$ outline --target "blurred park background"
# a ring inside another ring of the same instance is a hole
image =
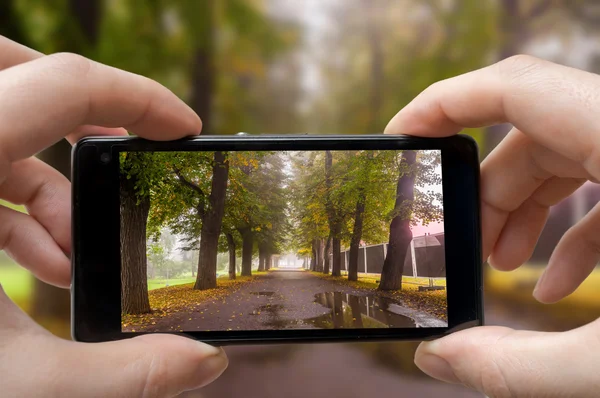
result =
[[[204,119],[204,134],[264,133],[379,133],[398,110],[433,82],[478,68],[518,53],[526,53],[593,72],[600,72],[600,2],[591,0],[95,0],[1,0],[0,5],[0,34],[46,53],[66,51],[79,53],[98,61],[156,79],[187,101]],[[309,345],[228,348],[232,365],[223,377],[203,391],[189,396],[303,397],[307,396],[354,397],[412,397],[442,394],[446,397],[479,396],[458,386],[447,386],[430,380],[411,363],[417,343]],[[600,316],[600,271],[596,271],[577,292],[552,307],[538,304],[531,296],[534,285],[560,236],[600,200],[600,190],[590,183],[554,209],[532,260],[521,269],[512,273],[485,272],[486,322],[518,328],[556,331],[574,328]],[[34,280],[0,251],[0,282],[13,300],[52,332],[69,339],[69,294]],[[482,158],[498,143],[510,126],[466,131],[479,141]],[[64,141],[39,156],[67,175],[69,171],[69,146]]]

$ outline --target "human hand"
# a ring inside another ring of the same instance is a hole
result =
[[[434,84],[396,115],[386,128],[386,133],[436,137],[451,136],[465,127],[478,127],[509,122],[515,127],[481,165],[483,255],[492,266],[503,271],[514,270],[529,259],[547,219],[550,207],[570,195],[586,181],[600,182],[600,76],[524,56],[517,56],[480,70]],[[518,331],[500,327],[479,327],[456,333],[433,342],[422,343],[416,353],[415,362],[428,375],[452,383],[461,383],[478,390],[490,397],[596,397],[600,382],[597,370],[600,365],[600,320],[566,333],[545,333]],[[572,293],[589,275],[600,259],[600,204],[562,237],[534,291],[534,296],[543,303],[553,303]]]
[[[70,182],[51,167],[32,156],[36,153],[65,137],[72,143],[87,135],[126,135],[128,130],[148,139],[169,140],[200,133],[202,125],[197,115],[171,92],[157,83],[145,78],[102,65],[73,54],[58,54],[45,56],[0,36],[0,198],[16,204],[25,204],[29,214],[25,214],[0,206],[0,248],[41,280],[62,287],[68,287],[70,279]],[[227,359],[222,350],[186,338],[169,335],[147,335],[123,341],[98,344],[86,344],[67,341],[55,337],[36,324],[10,301],[0,287],[0,368],[2,396],[39,396],[92,397],[165,397],[201,387],[216,379],[227,366]]]

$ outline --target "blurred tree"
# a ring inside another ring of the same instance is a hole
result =
[[[26,46],[31,47],[31,43],[24,27],[19,18],[19,15],[15,5],[17,0],[7,0],[0,3],[0,34]]]
[[[59,24],[63,30],[62,39],[57,45],[57,51],[67,51],[84,54],[93,46],[97,44],[98,38],[98,28],[101,17],[101,10],[97,2],[82,0],[68,0],[66,13],[62,14],[62,18]],[[48,285],[36,279],[34,291],[34,298],[31,312],[34,317],[41,317],[68,322],[70,315],[70,296],[68,291]],[[21,17],[22,13],[17,6],[18,2],[9,0],[2,3],[11,19],[6,25],[9,30],[6,34],[15,36],[8,36],[24,44],[34,48],[38,47],[31,38],[31,33]],[[41,152],[38,157],[62,173],[65,177],[70,178],[70,146],[64,139],[60,142]]]

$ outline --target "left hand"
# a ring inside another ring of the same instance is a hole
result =
[[[45,56],[0,36],[0,198],[16,204],[25,204],[29,214],[25,214],[0,206],[0,248],[40,279],[60,287],[68,287],[70,280],[71,222],[70,183],[65,177],[33,155],[65,137],[72,143],[87,135],[126,135],[128,129],[147,139],[170,140],[200,133],[202,125],[198,116],[169,90],[152,80],[102,65],[74,54],[57,54]],[[6,296],[0,287],[0,395],[14,397],[26,396],[73,397],[169,397],[204,386],[219,376],[227,366],[227,358],[222,350],[184,337],[169,335],[146,335],[122,341],[97,344],[76,343],[59,339],[37,325]]]

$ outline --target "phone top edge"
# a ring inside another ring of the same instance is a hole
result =
[[[202,135],[190,136],[175,140],[165,141],[148,140],[144,138],[136,136],[91,136],[85,137],[80,140],[73,146],[73,150],[88,143],[101,142],[118,142],[141,141],[148,141],[156,143],[182,142],[205,141],[265,141],[282,140],[286,141],[299,140],[330,140],[340,139],[353,141],[364,140],[441,140],[445,141],[459,139],[463,139],[477,146],[477,144],[473,137],[465,134],[457,134],[452,136],[442,137],[425,137],[409,135],[393,135],[380,133],[378,134],[276,134],[246,135]]]

